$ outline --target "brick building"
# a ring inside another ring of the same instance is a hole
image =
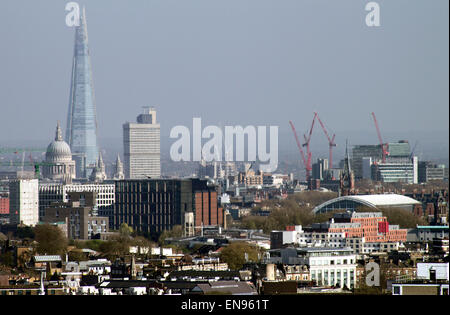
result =
[[[400,229],[398,225],[389,225],[386,217],[383,217],[381,212],[355,212],[351,214],[350,222],[337,223],[331,222],[328,232],[331,233],[346,233],[346,238],[359,238],[364,237],[366,242],[405,242],[407,235],[407,229]],[[344,217],[347,214],[343,214]]]
[[[6,195],[2,196],[1,194],[0,197],[0,215],[9,215],[9,197]]]

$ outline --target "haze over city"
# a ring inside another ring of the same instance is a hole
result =
[[[386,141],[409,140],[412,146],[417,142],[417,153],[426,158],[434,157],[448,164],[448,38],[447,1],[379,1],[382,8],[381,27],[372,30],[365,25],[364,3],[356,1],[285,1],[281,4],[273,0],[243,1],[78,1],[86,6],[97,113],[99,143],[101,148],[113,156],[122,150],[122,124],[135,119],[145,105],[157,108],[161,131],[162,155],[167,154],[172,140],[168,139],[171,128],[182,124],[192,129],[192,117],[201,117],[204,125],[276,125],[280,127],[280,150],[293,159],[299,159],[288,121],[292,120],[299,133],[306,133],[311,123],[316,110],[329,129],[336,133],[336,156],[342,157],[347,138],[350,144],[379,143],[370,113],[376,112],[382,134]],[[37,1],[4,1],[0,15],[0,32],[3,42],[0,57],[2,61],[0,101],[2,105],[0,140],[4,146],[46,145],[53,136],[56,120],[60,120],[64,129],[67,114],[73,49],[73,30],[65,24],[65,3],[54,0]],[[314,154],[327,156],[327,141],[321,130],[315,129],[311,146]]]

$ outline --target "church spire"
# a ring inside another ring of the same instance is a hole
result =
[[[116,167],[114,175],[114,179],[116,179],[120,180],[124,179],[123,166],[123,165],[120,159],[120,155],[118,153],[116,161]]]

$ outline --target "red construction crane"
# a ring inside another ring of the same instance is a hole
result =
[[[316,117],[317,117],[317,113],[314,113],[314,115],[310,130],[309,131],[308,137],[304,134],[305,143],[302,145],[307,147],[307,169],[312,170],[312,154],[310,150],[310,142],[314,126]],[[309,182],[309,177],[307,179]]]
[[[327,138],[329,143],[329,167],[330,169],[333,168],[333,154],[332,150],[336,145],[335,141],[334,143],[335,135],[334,133],[331,139],[323,123],[319,117],[317,113],[316,112],[316,116]]]
[[[308,167],[308,163],[305,157],[304,150],[303,152],[302,146],[300,142],[295,128],[291,120],[289,122],[294,134],[298,148],[300,152],[302,160],[306,170],[306,177],[307,181],[308,181],[310,177],[310,173],[311,169],[312,168]]]
[[[387,148],[388,144],[383,143],[378,123],[374,112],[372,112],[372,115],[375,123],[376,129],[381,147],[382,151],[382,160],[384,164],[386,161],[386,156],[390,154],[389,153],[387,150]]]

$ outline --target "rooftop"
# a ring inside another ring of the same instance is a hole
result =
[[[395,194],[376,194],[372,195],[356,195],[344,196],[332,199],[319,205],[313,209],[314,214],[318,212],[323,208],[331,204],[340,202],[341,201],[351,201],[367,206],[371,208],[386,207],[391,207],[412,205],[421,204],[421,202],[409,197],[403,195]]]
[[[42,255],[40,256],[35,256],[33,257],[35,262],[53,262],[57,261],[58,262],[62,260],[60,255]]]
[[[417,229],[447,229],[448,231],[449,227],[448,225],[445,225],[441,226],[417,226]]]

